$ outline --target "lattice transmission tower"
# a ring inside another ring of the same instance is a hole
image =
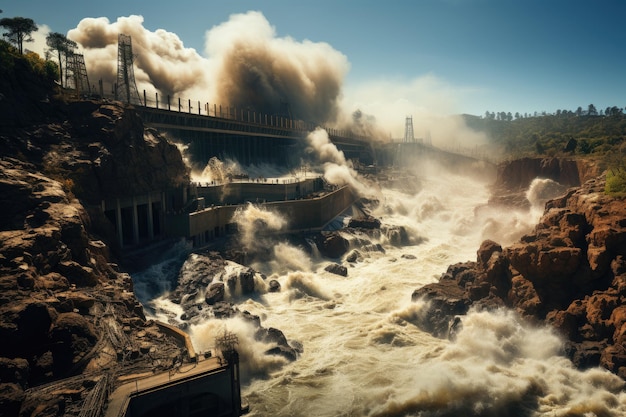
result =
[[[133,65],[134,57],[132,50],[132,41],[130,35],[119,34],[118,39],[118,55],[117,76],[117,80],[115,92],[115,99],[127,102],[125,103],[142,104],[135,81]]]
[[[413,126],[413,121],[412,116],[407,116],[406,119],[405,124],[404,143],[415,143],[415,140]]]
[[[75,90],[78,96],[91,94],[91,87],[89,81],[84,58],[83,54],[79,54],[68,52],[66,55],[66,87]]]

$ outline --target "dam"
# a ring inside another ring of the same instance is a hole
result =
[[[119,248],[132,250],[148,247],[155,241],[183,238],[192,243],[194,248],[202,248],[239,231],[233,217],[251,203],[289,220],[285,228],[275,233],[309,232],[322,230],[359,200],[359,195],[350,187],[330,184],[322,176],[293,171],[293,176],[277,178],[251,178],[246,175],[237,175],[218,181],[190,182],[176,189],[146,191],[143,195],[113,198],[101,201],[101,210],[115,228]],[[122,384],[110,396],[106,416],[140,417],[151,415],[194,415],[238,416],[246,412],[247,406],[241,400],[238,371],[238,355],[225,354],[221,360],[213,355],[193,355],[177,371],[137,378]],[[147,126],[185,140],[195,163],[204,165],[212,157],[233,158],[250,163],[271,163],[282,166],[295,166],[295,156],[304,153],[307,131],[295,121],[270,118],[265,126],[265,116],[251,115],[251,121],[241,119],[243,112],[231,119],[138,106],[137,110]],[[475,162],[420,144],[390,144],[374,147],[361,138],[352,138],[341,132],[330,130],[329,135],[332,142],[366,175],[375,175],[381,167],[412,164],[411,155],[432,159],[443,158],[457,161],[458,166]]]

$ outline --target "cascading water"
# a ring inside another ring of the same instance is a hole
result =
[[[198,351],[214,349],[215,338],[226,329],[238,336],[243,392],[250,405],[250,416],[611,416],[626,415],[626,396],[622,379],[602,369],[579,371],[563,356],[561,340],[547,328],[530,326],[510,311],[470,312],[456,330],[454,341],[435,338],[418,327],[424,315],[430,314],[427,301],[411,302],[412,290],[437,280],[450,264],[476,259],[476,251],[484,239],[492,239],[505,246],[517,240],[537,223],[547,199],[564,190],[551,180],[535,179],[526,196],[531,209],[504,210],[488,206],[489,191],[485,182],[455,175],[422,163],[415,184],[398,190],[362,183],[322,129],[309,134],[309,144],[321,161],[326,181],[336,184],[349,184],[361,194],[374,191],[379,202],[371,214],[380,220],[385,229],[375,238],[342,231],[346,239],[357,246],[340,260],[324,259],[318,252],[275,240],[273,232],[280,231],[287,220],[250,204],[235,216],[242,251],[262,253],[249,266],[266,276],[255,275],[255,294],[227,293],[225,299],[237,303],[238,309],[259,317],[264,327],[280,328],[299,356],[295,361],[267,353],[271,345],[257,340],[254,324],[240,316],[220,319],[199,315],[191,323],[184,320],[181,306],[167,299],[168,286],[156,292],[149,311],[156,317],[180,324],[188,330]],[[155,276],[172,268],[158,267],[133,277],[143,290],[147,281],[173,281]],[[333,261],[348,266],[346,277],[333,274],[324,269]],[[203,259],[194,255],[186,259],[182,274],[186,275]],[[228,281],[238,267],[228,264],[218,278]],[[278,281],[281,291],[269,293],[269,280]]]
[[[264,354],[269,346],[254,339],[254,329],[249,322],[236,317],[225,320],[209,319],[188,329],[199,351],[213,348],[216,338],[225,328],[238,335],[244,394],[251,406],[250,416],[539,416],[614,416],[626,414],[626,397],[621,379],[601,369],[577,371],[562,353],[562,341],[548,329],[523,323],[512,311],[472,312],[465,317],[454,341],[435,338],[417,328],[420,315],[430,314],[425,302],[411,302],[411,293],[417,287],[435,281],[450,264],[474,259],[481,240],[490,238],[505,245],[537,221],[538,211],[501,212],[484,209],[488,194],[485,184],[467,178],[438,175],[421,179],[421,189],[415,195],[384,189],[382,203],[374,214],[386,225],[403,225],[413,244],[394,247],[383,234],[380,243],[385,251],[361,251],[360,260],[349,264],[347,278],[332,274],[323,269],[330,261],[282,242],[274,242],[272,260],[252,266],[281,283],[281,292],[269,293],[262,285],[257,296],[239,299],[238,308],[259,316],[264,326],[281,329],[291,343],[303,347],[297,360],[291,362],[280,356]],[[161,311],[169,307],[157,298]],[[273,224],[264,212],[264,225]]]

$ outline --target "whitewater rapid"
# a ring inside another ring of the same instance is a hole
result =
[[[383,237],[380,242],[385,252],[361,252],[361,260],[349,265],[347,278],[324,271],[330,261],[279,241],[274,243],[274,261],[250,266],[281,283],[282,291],[275,293],[267,292],[263,282],[259,282],[260,294],[254,297],[237,299],[238,308],[259,316],[263,326],[281,329],[289,341],[302,346],[303,350],[297,360],[290,362],[282,357],[262,354],[268,347],[254,340],[254,329],[243,319],[209,320],[188,329],[199,352],[213,348],[216,335],[225,329],[238,335],[244,396],[250,404],[250,416],[609,416],[626,415],[626,396],[619,378],[603,370],[577,371],[563,355],[561,340],[549,329],[525,324],[512,311],[472,312],[463,318],[463,326],[455,341],[437,339],[419,329],[416,324],[420,315],[429,314],[427,302],[411,302],[412,290],[438,279],[450,264],[476,259],[476,250],[484,239],[492,239],[503,245],[510,244],[532,228],[540,216],[542,204],[537,189],[550,183],[536,180],[529,194],[533,207],[530,211],[490,210],[485,207],[489,196],[485,183],[465,177],[437,173],[420,177],[418,191],[412,194],[383,188],[380,207],[373,213],[387,225],[400,225],[407,229],[412,242],[409,246],[395,247]],[[181,312],[161,298],[153,301],[176,317]]]

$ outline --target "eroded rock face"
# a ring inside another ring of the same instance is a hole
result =
[[[162,190],[188,182],[188,171],[177,149],[154,130],[145,129],[137,113],[119,103],[103,103],[92,101],[80,101],[54,106],[58,120],[53,119],[30,130],[20,130],[13,133],[18,140],[3,138],[13,153],[20,153],[52,175],[64,179],[66,186],[83,200],[96,204],[103,199],[144,193],[148,190]]]
[[[167,356],[178,348],[175,341],[151,328],[143,317],[143,311],[132,291],[132,282],[127,275],[117,272],[109,262],[105,243],[92,239],[88,230],[89,217],[82,205],[67,194],[62,184],[42,174],[35,165],[7,157],[0,157],[0,189],[9,190],[10,194],[1,194],[0,217],[3,221],[0,231],[0,344],[0,403],[13,411],[42,409],[49,406],[62,413],[73,404],[61,395],[38,397],[35,390],[28,394],[25,390],[38,384],[57,380],[81,373],[87,368],[96,371],[104,365],[109,369],[119,366],[114,359],[118,349],[120,357],[127,355],[124,349],[136,343],[150,346],[151,357],[160,352]],[[144,358],[138,350],[132,359],[138,365]],[[145,361],[146,366],[153,367],[151,359]],[[103,362],[100,354],[107,357]]]
[[[626,299],[626,199],[607,196],[604,192],[604,179],[599,177],[547,203],[545,213],[533,231],[508,248],[502,248],[495,242],[485,241],[477,252],[477,261],[451,266],[438,283],[428,285],[414,291],[413,300],[426,299],[435,306],[435,316],[424,327],[437,335],[445,336],[455,315],[462,314],[472,305],[484,308],[492,308],[501,305],[513,308],[523,316],[544,321],[553,325],[569,340],[568,352],[573,361],[581,367],[601,365],[626,379],[626,308],[623,304]]]
[[[144,131],[141,121],[133,111],[119,104],[88,102],[63,103],[48,100],[37,103],[38,112],[16,122],[4,120],[6,113],[0,114],[0,123],[3,127],[0,137],[0,341],[0,374],[16,373],[14,380],[0,379],[0,402],[16,409],[35,410],[49,406],[62,413],[72,402],[61,396],[36,397],[36,393],[25,395],[25,388],[81,373],[86,367],[97,371],[105,363],[108,368],[117,367],[116,357],[131,360],[139,365],[144,358],[139,349],[132,349],[133,355],[124,350],[135,342],[150,346],[151,356],[178,351],[176,341],[162,334],[145,320],[142,307],[133,294],[132,280],[112,267],[108,247],[100,238],[93,238],[92,216],[86,204],[97,203],[108,196],[119,196],[140,191],[167,188],[186,181],[187,170],[177,149],[152,131]],[[109,354],[102,363],[100,355]]]
[[[491,203],[520,207],[528,207],[529,203],[525,194],[533,180],[537,178],[547,179],[555,181],[563,187],[577,187],[589,180],[595,178],[602,173],[594,162],[552,157],[548,158],[528,158],[517,159],[498,166],[497,179],[493,186],[494,193],[490,199]]]

